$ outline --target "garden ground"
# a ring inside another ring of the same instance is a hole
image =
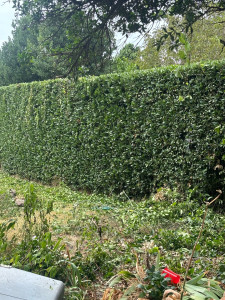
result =
[[[64,259],[69,259],[76,265],[76,269],[82,277],[79,291],[67,288],[68,299],[83,299],[86,293],[86,299],[100,299],[108,285],[109,279],[120,271],[125,270],[135,273],[137,260],[139,265],[146,269],[146,257],[148,265],[155,264],[156,256],[160,251],[160,267],[167,266],[175,272],[184,275],[187,264],[191,251],[199,233],[205,208],[203,204],[206,199],[202,198],[202,203],[193,198],[194,190],[188,190],[186,198],[177,191],[164,187],[158,190],[156,194],[141,201],[135,201],[127,196],[125,191],[118,196],[109,196],[86,193],[72,190],[60,182],[54,186],[47,186],[33,182],[38,201],[46,205],[53,202],[53,210],[47,217],[49,222],[53,240],[61,238],[66,247],[60,250]],[[225,281],[225,215],[215,212],[210,208],[208,212],[202,236],[197,246],[189,273],[190,278],[202,272],[207,272],[207,277],[219,280],[223,285]],[[0,171],[0,216],[1,222],[16,219],[15,226],[6,233],[9,240],[16,236],[19,241],[22,232],[24,216],[24,209],[15,205],[15,198],[10,194],[10,189],[15,190],[17,198],[24,198],[30,186],[30,182]],[[44,266],[44,258],[36,263],[34,271],[29,265],[29,270],[41,273],[50,269]],[[19,259],[14,259],[8,262],[17,266]],[[27,263],[20,263],[19,267],[26,269]],[[0,251],[4,251],[3,246]]]

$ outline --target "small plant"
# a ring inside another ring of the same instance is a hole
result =
[[[83,268],[85,268],[85,273],[87,273],[89,278],[93,280],[96,279],[97,274],[98,276],[100,273],[102,277],[106,279],[111,277],[115,268],[116,267],[114,262],[113,261],[114,256],[111,251],[111,253],[110,253],[100,246],[96,246],[89,254],[87,258],[86,257],[86,262]]]
[[[204,274],[205,273],[203,273],[198,276],[192,279],[187,282],[184,289],[186,293],[188,294],[183,297],[184,300],[189,300],[193,299],[194,300],[199,299],[203,300],[207,299],[211,299],[218,300],[222,298],[224,292],[220,287],[217,281],[211,279],[203,278]]]
[[[50,231],[50,224],[49,216],[53,209],[53,202],[51,201],[47,202],[41,201],[38,198],[35,190],[33,184],[30,184],[25,195],[22,237],[13,237],[9,242],[7,235],[10,229],[14,227],[17,221],[13,220],[0,224],[0,252],[1,258],[0,262],[4,264],[9,264],[17,268],[54,278],[60,279],[68,285],[67,291],[70,298],[79,300],[84,299],[85,292],[81,288],[83,281],[81,278],[79,270],[74,263],[64,256],[65,245],[63,244],[61,239],[54,240]]]
[[[225,284],[225,264],[220,264],[217,274],[217,279],[221,281],[221,283]]]
[[[144,279],[144,284],[139,284],[138,286],[142,291],[139,297],[144,297],[148,299],[157,300],[161,300],[163,296],[164,291],[169,288],[171,288],[171,283],[170,285],[171,279],[169,278],[165,278],[166,274],[162,274],[161,271],[156,269],[155,266],[150,267],[152,268],[146,270],[146,276]]]
[[[26,241],[26,238],[31,239],[30,234],[34,234],[36,236],[43,235],[43,233],[45,233],[49,231],[49,218],[48,218],[53,209],[53,201],[49,201],[48,200],[47,205],[37,197],[33,184],[30,184],[25,195],[24,210],[24,238]]]
[[[160,252],[158,251],[156,262],[156,264],[148,268],[145,272],[145,276],[143,276],[144,271],[140,272],[138,264],[138,257],[136,265],[137,275],[127,271],[120,271],[118,275],[113,277],[110,282],[110,288],[122,280],[131,280],[131,285],[125,291],[122,299],[127,299],[126,297],[133,293],[134,291],[143,290],[139,293],[139,297],[155,300],[161,300],[163,296],[164,291],[169,288],[172,289],[171,282],[171,278],[165,278],[166,274],[162,274],[159,266],[160,256]],[[136,285],[133,281],[135,278],[138,283]]]
[[[49,230],[49,215],[53,209],[53,205],[52,201],[47,203],[47,205],[42,201],[39,200],[32,184],[30,184],[25,195],[23,226],[22,237],[17,239],[13,246],[14,247],[9,247],[10,244],[6,237],[6,232],[17,222],[13,221],[6,225],[1,225],[2,229],[2,242],[4,242],[4,246],[3,251],[7,245],[9,249],[6,253],[6,259],[5,263],[9,263],[14,266],[22,269],[55,278],[59,278],[63,279],[64,270],[66,266],[66,261],[62,259],[62,252],[65,246],[61,243],[61,239],[54,241],[51,233]]]
[[[15,226],[15,220],[11,220],[7,222],[2,222],[4,223],[0,224],[0,246],[1,262],[2,260],[3,255],[4,257],[4,253],[6,254],[8,250],[9,244],[10,244],[7,239],[7,236],[6,236],[9,230]]]
[[[81,286],[85,283],[84,282],[81,277],[81,273],[79,269],[74,263],[70,261],[66,270],[67,278],[69,285],[66,292],[67,292],[67,299],[80,300],[85,299],[86,292],[82,290]]]

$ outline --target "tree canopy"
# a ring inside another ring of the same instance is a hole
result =
[[[183,23],[181,18],[170,17],[166,20],[163,28],[158,28],[145,38],[145,46],[139,52],[135,61],[140,69],[148,69],[153,67],[164,66],[174,64],[184,64],[188,62],[194,63],[195,62],[224,59],[225,57],[225,51],[223,51],[223,46],[220,41],[224,38],[225,32],[225,13],[217,13],[202,20],[198,20],[193,26],[193,32],[185,33],[180,34],[179,40],[180,44],[175,50],[171,46],[175,42],[170,38],[167,39],[157,52],[156,43],[164,33],[164,28],[167,30],[172,26],[177,32],[179,29],[179,25]]]
[[[35,27],[31,32],[27,26],[28,22],[29,22],[27,17],[23,17],[18,21],[17,25],[13,24],[12,38],[9,38],[7,42],[4,42],[0,50],[0,86],[20,82],[28,82],[40,79],[33,69],[31,64],[32,58],[32,53],[28,51],[28,43],[33,45],[37,45],[37,32]]]
[[[104,72],[111,59],[111,52],[114,47],[114,39],[113,35],[109,30],[110,37],[110,41],[105,34],[101,36],[97,34],[93,35],[89,40],[87,49],[83,49],[82,53],[75,53],[74,44],[75,45],[86,36],[87,32],[86,28],[87,18],[83,12],[79,12],[70,18],[64,26],[60,26],[62,21],[59,17],[53,24],[47,20],[39,23],[32,23],[32,18],[28,15],[23,16],[13,23],[12,37],[6,42],[4,42],[0,50],[0,85],[8,85],[14,83],[35,81],[67,76],[91,75],[98,75]]]
[[[129,32],[133,32],[146,30],[148,24],[169,15],[180,15],[186,18],[186,25],[191,25],[198,19],[202,17],[217,12],[225,11],[225,2],[222,0],[155,0],[117,0],[113,1],[109,0],[39,0],[35,1],[27,0],[13,0],[15,6],[21,14],[31,14],[38,21],[48,18],[52,18],[64,14],[67,19],[79,11],[84,11],[89,16],[95,16],[96,21],[96,28],[100,28],[111,22],[114,28],[124,33]]]
[[[70,51],[56,51],[57,54],[63,56],[69,54],[71,70],[79,65],[79,62],[83,60],[89,53],[95,53],[95,43],[93,40],[101,40],[102,45],[106,42],[111,45],[111,30],[122,32],[124,34],[135,32],[147,32],[149,23],[164,19],[166,16],[181,16],[184,21],[182,25],[185,32],[192,30],[193,24],[200,19],[211,15],[216,12],[221,12],[225,11],[225,0],[219,0],[147,0],[75,0],[38,0],[34,1],[28,0],[13,0],[14,6],[21,16],[27,15],[31,15],[31,24],[42,23],[49,24],[46,26],[52,26],[52,24],[57,24],[57,28],[63,28],[69,32],[75,27],[71,21],[78,18],[79,14],[83,14],[86,17],[82,27],[84,31],[82,35],[71,43],[67,50]],[[175,47],[179,42],[179,32],[173,27],[165,27],[162,35],[160,38],[160,44],[164,42],[168,37],[172,39]]]

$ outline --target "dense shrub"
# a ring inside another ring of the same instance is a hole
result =
[[[224,148],[223,141],[223,126],[225,119],[225,61],[194,65],[190,67],[174,67],[80,79],[77,83],[67,80],[57,80],[14,85],[0,88],[0,159],[2,168],[13,174],[18,174],[27,178],[48,182],[55,178],[61,179],[73,187],[84,189],[119,193],[124,190],[131,196],[147,195],[157,187],[165,185],[183,188],[198,186],[200,190],[210,193],[224,186],[224,177],[222,168]]]

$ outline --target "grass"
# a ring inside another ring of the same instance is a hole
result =
[[[146,252],[149,256],[150,263],[154,263],[158,249],[161,254],[161,266],[167,266],[175,272],[184,275],[190,254],[199,232],[205,208],[194,199],[191,199],[191,195],[185,199],[177,192],[165,188],[161,189],[152,197],[138,202],[128,198],[125,192],[118,196],[109,197],[104,195],[88,194],[83,192],[73,191],[62,183],[55,186],[47,186],[37,183],[33,183],[38,198],[44,202],[54,201],[53,210],[49,216],[51,232],[54,240],[61,237],[66,246],[63,255],[69,257],[78,268],[83,280],[89,281],[81,287],[86,291],[81,298],[72,296],[76,294],[71,288],[67,299],[81,299],[86,292],[86,299],[100,299],[107,285],[108,280],[119,271],[123,269],[135,271],[136,257],[139,256],[139,263],[145,268]],[[208,277],[218,279],[225,284],[225,273],[223,268],[225,260],[225,216],[209,209],[203,233],[195,253],[193,262],[189,271],[189,276],[194,276],[203,271],[208,272]],[[15,189],[18,197],[24,197],[31,182],[0,172],[0,203],[1,207],[0,216],[2,222],[13,218],[18,220],[18,225],[23,217],[23,208],[17,207],[9,193],[10,189]],[[14,228],[14,234],[21,231],[21,226]]]

